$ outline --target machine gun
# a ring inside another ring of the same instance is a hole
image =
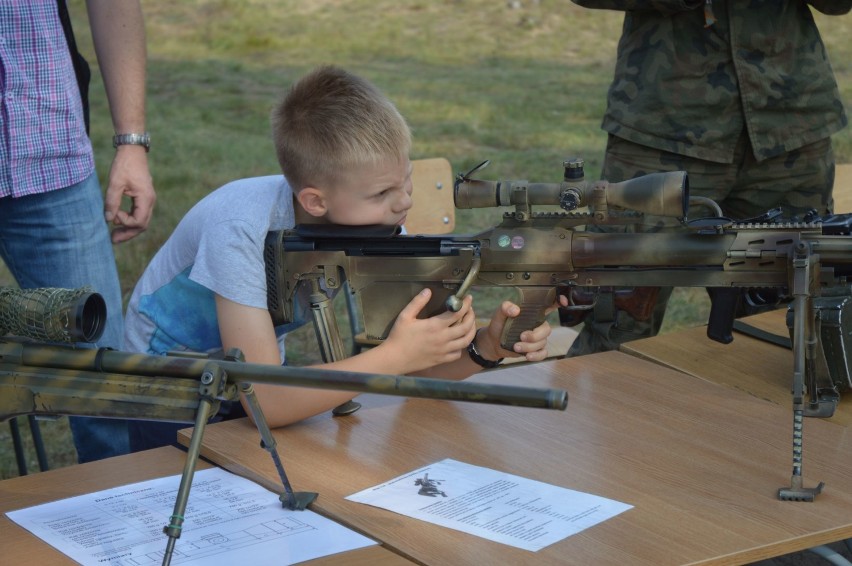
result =
[[[456,179],[454,196],[456,208],[513,207],[498,225],[475,235],[401,236],[397,227],[297,226],[294,230],[270,232],[266,245],[269,308],[276,324],[293,320],[297,292],[309,287],[313,309],[328,310],[322,303],[346,281],[361,303],[367,335],[378,340],[386,337],[399,311],[423,288],[432,289],[432,299],[424,313],[427,317],[447,309],[456,310],[470,287],[493,286],[515,290],[522,313],[508,324],[500,342],[509,349],[522,331],[539,325],[558,294],[574,288],[658,286],[706,287],[721,291],[717,297],[727,298],[741,289],[769,290],[792,299],[791,331],[794,355],[793,380],[793,472],[790,486],[778,490],[779,499],[812,501],[823,487],[805,488],[802,483],[802,416],[831,416],[841,388],[852,385],[845,363],[845,341],[833,345],[833,349],[821,347],[818,317],[820,296],[849,295],[847,273],[852,265],[851,215],[780,223],[771,215],[759,222],[739,223],[723,217],[717,204],[709,199],[689,197],[686,172],[656,173],[621,183],[585,182],[582,159],[566,160],[564,179],[559,183],[478,180],[471,177],[484,163]],[[730,343],[734,315],[732,300],[714,300],[707,332],[713,339]],[[674,229],[643,233],[600,233],[577,230],[580,226],[642,224],[649,217]],[[837,370],[828,390],[817,387],[819,369],[829,366]],[[686,215],[691,205],[714,210],[716,215],[689,222]],[[561,212],[532,212],[532,205],[559,205]],[[842,363],[826,364],[825,352],[829,350]],[[592,306],[572,303],[566,309],[580,311]],[[333,328],[324,327],[319,337],[334,336]]]
[[[253,384],[260,383],[337,390],[564,410],[568,401],[566,391],[432,379],[246,363],[238,350],[227,353],[222,360],[184,353],[164,356],[125,353],[102,348],[77,347],[69,343],[97,339],[102,333],[107,311],[103,299],[91,290],[39,289],[23,291],[0,288],[0,336],[12,332],[20,336],[0,338],[0,422],[18,415],[71,415],[195,423],[170,525],[163,528],[168,540],[163,563],[169,565],[176,540],[180,537],[186,505],[206,423],[223,401],[237,401],[243,395],[261,436],[263,446],[271,455],[283,486],[282,506],[300,511],[317,497],[316,493],[294,492],[287,478],[276,445],[254,393]],[[32,339],[66,343],[32,342]]]

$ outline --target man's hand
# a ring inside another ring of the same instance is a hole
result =
[[[110,169],[109,182],[105,198],[105,218],[107,222],[116,226],[112,231],[112,243],[118,243],[129,240],[146,230],[153,212],[156,196],[148,166],[147,157],[144,147],[132,145],[123,145],[118,147]],[[129,212],[121,209],[122,199],[125,195],[130,198],[131,205]]]

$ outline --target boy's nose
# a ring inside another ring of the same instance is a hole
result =
[[[409,210],[413,206],[412,191],[410,190],[403,190],[397,202],[397,212],[403,212]]]

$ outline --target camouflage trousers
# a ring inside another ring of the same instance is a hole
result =
[[[733,164],[725,164],[705,161],[644,146],[610,135],[601,177],[613,183],[660,171],[688,171],[689,195],[710,198],[720,205],[724,216],[737,220],[758,216],[773,208],[781,207],[785,218],[790,219],[815,209],[819,215],[833,212],[834,159],[830,137],[815,143],[771,159],[756,161],[749,147],[747,136],[743,134],[738,141]],[[582,329],[567,353],[569,357],[617,349],[621,343],[656,335],[661,327],[672,288],[660,288],[652,304],[639,309],[649,314],[640,321],[624,310],[614,308],[614,293],[599,293],[595,308],[585,316]],[[588,226],[588,230],[600,232],[652,232],[676,229],[662,227],[662,223],[647,218],[646,224],[623,227]],[[714,215],[713,211],[691,207],[688,218]],[[622,294],[630,289],[617,289]]]

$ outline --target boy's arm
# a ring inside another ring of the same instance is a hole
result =
[[[320,366],[325,369],[397,375],[404,375],[451,362],[458,363],[463,357],[467,357],[465,349],[475,335],[475,315],[471,306],[472,299],[468,296],[459,312],[448,312],[426,319],[416,318],[427,304],[431,295],[428,289],[416,296],[399,315],[390,336],[380,345],[356,356]],[[281,361],[277,339],[269,312],[265,309],[245,306],[216,295],[217,317],[223,349],[240,348],[247,362],[280,365]],[[352,392],[257,384],[255,390],[269,426],[274,428],[296,422],[331,409],[355,396]],[[462,360],[462,369],[446,374],[436,373],[434,377],[462,379],[480,368],[471,362]]]
[[[216,295],[216,305],[221,340],[225,352],[232,348],[240,348],[247,362],[262,364],[281,365],[281,356],[270,314],[266,309],[245,306]],[[345,391],[335,391],[263,384],[258,384],[254,387],[265,417],[270,427],[278,427],[297,422],[330,409],[354,397],[357,393]]]

